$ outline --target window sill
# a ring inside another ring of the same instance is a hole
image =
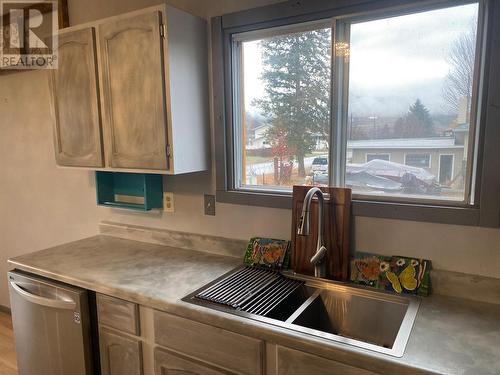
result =
[[[360,216],[381,218],[427,222],[449,224],[473,226],[478,226],[480,217],[480,209],[471,207],[460,207],[440,206],[411,204],[388,202],[357,200],[353,200],[352,205],[352,214],[355,216]]]
[[[235,190],[227,191],[218,190],[216,193],[216,198],[217,202],[233,204],[254,206],[285,209],[291,209],[292,205],[292,198],[291,194],[276,193],[268,192],[264,193],[262,192],[240,191]]]
[[[373,201],[353,199],[352,204],[352,212],[353,216],[358,216],[404,220],[471,226],[476,226],[480,225],[480,210],[475,208],[440,206]],[[291,209],[292,203],[292,198],[290,194],[285,194],[242,191],[216,191],[217,202],[233,204],[285,209]]]

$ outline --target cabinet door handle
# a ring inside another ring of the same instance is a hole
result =
[[[36,304],[45,306],[59,309],[63,309],[74,310],[76,307],[76,303],[73,301],[68,301],[60,299],[55,299],[47,298],[35,295],[30,293],[23,289],[13,281],[10,281],[10,284],[14,291],[18,293],[21,297],[30,302]]]

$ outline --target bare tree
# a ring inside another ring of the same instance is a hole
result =
[[[453,43],[447,61],[451,65],[451,69],[446,78],[443,90],[443,97],[452,111],[459,112],[461,101],[465,100],[467,113],[467,121],[469,120],[469,116],[472,93],[472,88],[474,69],[476,34],[476,22],[472,22],[469,30],[458,37]]]

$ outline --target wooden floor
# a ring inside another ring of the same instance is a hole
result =
[[[0,312],[0,375],[17,375],[17,370],[15,349],[13,336],[12,325],[10,315]]]

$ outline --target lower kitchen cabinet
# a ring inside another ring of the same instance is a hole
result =
[[[97,301],[99,324],[99,345],[102,375],[263,375],[303,375],[307,374],[322,375],[377,375],[370,371],[322,357],[258,339],[139,305],[112,297],[98,294]]]
[[[224,375],[231,374],[222,370],[214,369],[198,363],[185,357],[180,356],[177,354],[156,347],[154,356],[155,364],[155,375],[187,375],[185,374],[194,375]]]
[[[139,340],[111,330],[100,328],[99,339],[101,366],[101,371],[102,375],[143,375],[141,340]]]
[[[274,353],[268,360],[273,363],[268,364],[268,369],[267,373],[270,375],[302,375],[306,374],[323,375],[376,375],[375,373],[321,357],[285,347],[273,345]]]
[[[210,363],[215,368],[222,368],[234,374],[249,375],[261,375],[262,371],[264,342],[257,339],[173,315],[155,310],[154,315],[154,323],[155,343],[170,350],[177,352],[205,363]]]

